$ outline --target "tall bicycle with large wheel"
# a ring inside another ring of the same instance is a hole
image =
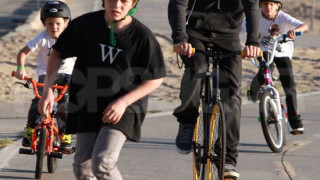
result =
[[[271,150],[275,153],[281,152],[286,143],[286,138],[285,131],[286,127],[290,133],[291,132],[288,123],[285,107],[282,102],[279,93],[275,87],[273,81],[273,75],[270,67],[273,62],[275,53],[278,43],[282,43],[287,41],[287,36],[279,34],[274,34],[274,30],[271,30],[272,35],[263,41],[261,48],[263,52],[263,56],[257,58],[258,64],[254,59],[250,59],[253,65],[259,68],[263,74],[264,78],[264,83],[259,93],[259,100],[260,98],[259,107],[260,119],[263,132],[266,141]],[[296,32],[296,36],[300,36],[302,32]],[[298,131],[293,133],[299,133]]]
[[[55,173],[58,163],[58,159],[62,159],[63,154],[70,154],[74,152],[74,148],[70,151],[65,151],[60,147],[62,138],[58,128],[57,123],[56,110],[54,109],[52,113],[49,113],[47,118],[41,117],[40,121],[34,128],[32,136],[31,149],[20,148],[19,151],[20,154],[36,155],[36,159],[35,178],[37,179],[41,179],[43,167],[43,161],[46,155],[47,157],[47,167],[49,173]],[[43,87],[44,85],[43,83],[39,83],[35,82],[32,78],[26,76],[24,79],[26,82],[25,84],[18,82],[17,83],[21,84],[28,89],[31,83],[35,96],[40,99],[42,98],[39,93],[37,87]],[[59,90],[59,94],[57,96],[54,100],[54,102],[58,102],[64,95],[68,88],[67,83],[65,86],[53,85],[53,89]],[[12,77],[16,76],[14,70],[11,75]]]
[[[203,53],[206,57],[207,67],[200,96],[201,98],[201,104],[199,108],[202,112],[198,118],[196,123],[193,138],[193,180],[216,180],[229,179],[224,177],[225,158],[226,146],[226,124],[224,108],[220,98],[219,79],[219,63],[225,58],[231,57],[240,54],[240,52],[235,52],[227,53],[214,50],[213,45],[208,43],[205,50],[196,49],[194,53]]]

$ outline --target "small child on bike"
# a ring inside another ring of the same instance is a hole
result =
[[[67,133],[77,133],[76,146],[73,168],[76,179],[105,179],[120,180],[122,177],[116,165],[121,150],[126,139],[137,142],[140,140],[142,124],[146,114],[147,108],[148,95],[161,84],[165,75],[165,67],[161,48],[152,31],[131,15],[135,12],[138,0],[102,0],[104,9],[102,10],[85,14],[71,21],[66,29],[61,35],[55,44],[49,60],[43,96],[39,103],[39,112],[45,116],[46,109],[52,110],[53,100],[53,95],[49,88],[53,85],[54,78],[62,59],[75,56],[77,58],[70,82],[70,98],[68,112]]]
[[[303,132],[304,129],[301,117],[298,110],[297,104],[296,85],[294,81],[294,77],[293,73],[291,60],[293,55],[294,49],[294,45],[293,40],[295,37],[295,32],[303,32],[308,30],[308,26],[303,22],[297,19],[282,11],[281,9],[283,6],[283,0],[260,0],[259,5],[261,9],[260,28],[262,37],[261,42],[265,38],[269,38],[271,31],[280,31],[279,33],[283,34],[287,34],[288,38],[290,38],[287,42],[280,44],[277,48],[275,53],[274,62],[279,72],[279,77],[285,93],[286,97],[286,101],[288,113],[288,120],[292,129],[292,134],[297,134],[294,132]],[[259,71],[257,75],[253,79],[250,88],[248,92],[248,99],[254,102],[257,102],[259,98],[259,91],[261,86],[264,82],[263,74]],[[271,29],[271,27],[277,27],[278,25],[278,29]]]
[[[58,1],[49,1],[43,6],[41,10],[40,19],[45,28],[45,29],[28,42],[25,47],[22,48],[17,55],[17,66],[16,77],[22,80],[27,74],[24,66],[26,59],[29,54],[39,48],[37,59],[37,74],[39,83],[43,83],[45,79],[48,59],[52,50],[53,45],[63,31],[67,26],[69,21],[71,18],[71,13],[69,7],[64,2]],[[32,135],[34,127],[39,123],[41,117],[37,110],[38,98],[33,98],[28,114],[28,119],[26,128],[24,130],[22,145],[26,147],[30,147],[31,143]],[[66,93],[62,99],[58,103],[58,117],[59,131],[61,132],[62,136],[61,148],[64,150],[71,150],[71,134],[64,134],[66,115],[65,108],[68,101],[68,93]],[[75,58],[70,58],[62,61],[57,75],[55,80],[55,84],[62,85],[68,84],[70,80],[71,75],[75,61]],[[41,96],[43,87],[39,87],[38,90]]]

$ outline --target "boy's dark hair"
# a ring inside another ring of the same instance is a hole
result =
[[[40,18],[43,24],[44,24],[45,19],[49,17],[61,17],[65,19],[71,19],[71,12],[67,4],[61,1],[49,1],[42,7],[41,11]]]
[[[104,7],[104,0],[102,0],[102,7]],[[135,2],[140,1],[138,0],[132,0]]]

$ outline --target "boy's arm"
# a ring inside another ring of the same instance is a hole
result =
[[[258,4],[259,1],[255,0],[242,0],[242,3],[244,7],[244,11],[246,19],[246,23],[247,39],[245,45],[245,57],[257,57],[260,53],[259,43],[260,39],[260,13],[261,11]]]
[[[258,4],[260,2],[256,0],[242,0],[242,3],[244,7],[244,11],[246,19],[246,26],[247,36],[246,45],[248,45],[259,46],[260,36],[260,27],[259,29],[260,23],[260,17],[261,11]]]
[[[45,117],[47,117],[47,110],[51,113],[53,108],[54,100],[54,98],[52,86],[54,83],[58,70],[60,67],[62,60],[60,57],[60,53],[57,51],[53,49],[53,50],[50,55],[47,66],[46,73],[45,84],[43,90],[43,94],[41,99],[38,104],[38,110],[41,115]]]
[[[158,78],[160,79],[147,80],[143,82],[143,83],[133,90],[119,98],[114,101],[108,105],[105,109],[102,114],[103,114],[102,121],[105,123],[117,124],[120,120],[127,107],[138,100],[146,96],[160,86],[163,81],[163,78]]]
[[[186,18],[187,14],[186,12],[189,0],[170,0],[168,6],[168,17],[169,23],[171,27],[172,31],[172,35],[171,36],[173,40],[173,43],[176,44],[183,42],[187,42],[188,37],[186,31]]]
[[[30,54],[31,50],[27,47],[29,46],[26,46],[24,47],[18,52],[17,57],[17,70],[15,74],[15,75],[18,79],[23,80],[24,76],[28,75],[26,74],[24,64],[25,66],[25,61],[26,57]]]

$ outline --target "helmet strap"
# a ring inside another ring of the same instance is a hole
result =
[[[116,39],[114,33],[114,24],[117,23],[113,21],[109,27],[110,28],[109,39],[110,44],[115,47],[116,45]]]
[[[110,30],[110,36],[109,34],[110,39],[109,41],[111,45],[115,47],[116,45],[116,40],[114,32],[114,25],[118,23],[123,20],[125,20],[127,16],[129,16],[133,14],[137,11],[137,6],[135,5],[127,14],[125,17],[119,20],[117,20],[111,21],[113,22],[109,25],[111,26],[108,26]]]

